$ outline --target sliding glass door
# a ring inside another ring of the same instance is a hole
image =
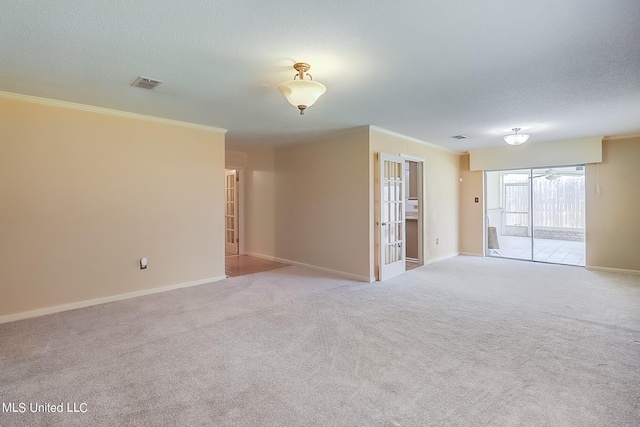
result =
[[[533,246],[534,260],[537,261],[585,266],[585,170],[584,166],[573,166],[569,167],[561,167],[532,169],[533,230]]]
[[[486,193],[487,255],[494,256],[521,259],[532,260],[531,225],[531,198],[530,191],[531,169],[522,170],[496,171],[486,172]]]
[[[496,171],[485,171],[485,194],[486,254],[490,256],[575,265],[584,265],[584,225],[585,213],[584,166],[563,167]]]

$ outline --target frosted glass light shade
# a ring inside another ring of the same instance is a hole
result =
[[[503,137],[504,140],[507,144],[512,145],[520,145],[527,141],[529,139],[530,135],[526,134],[511,134]]]
[[[284,95],[290,104],[298,108],[303,107],[301,111],[308,107],[312,106],[316,102],[318,98],[326,92],[326,88],[323,84],[310,80],[291,80],[281,84],[278,88]]]

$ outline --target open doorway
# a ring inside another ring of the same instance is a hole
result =
[[[485,185],[486,255],[491,256],[581,266],[585,266],[585,169],[583,164],[574,166],[497,171],[485,171]]]
[[[406,185],[405,202],[406,210],[405,214],[406,224],[406,271],[422,265],[422,254],[421,245],[423,232],[422,219],[422,199],[421,195],[422,189],[422,162],[407,159],[405,162],[405,177]]]

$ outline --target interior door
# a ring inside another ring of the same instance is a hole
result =
[[[405,219],[405,195],[404,158],[380,152],[379,157],[379,233],[380,263],[379,280],[383,281],[403,273],[406,268]]]
[[[225,170],[225,185],[226,189],[225,194],[225,252],[228,254],[238,254],[238,215],[237,192],[237,170]]]

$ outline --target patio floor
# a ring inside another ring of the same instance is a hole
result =
[[[585,243],[581,242],[557,240],[545,239],[534,239],[534,260],[539,261],[553,263],[583,266],[585,265]],[[499,257],[523,259],[531,260],[531,239],[528,237],[504,236],[498,236],[498,240],[500,249],[495,250],[493,249],[489,250],[489,255]]]

